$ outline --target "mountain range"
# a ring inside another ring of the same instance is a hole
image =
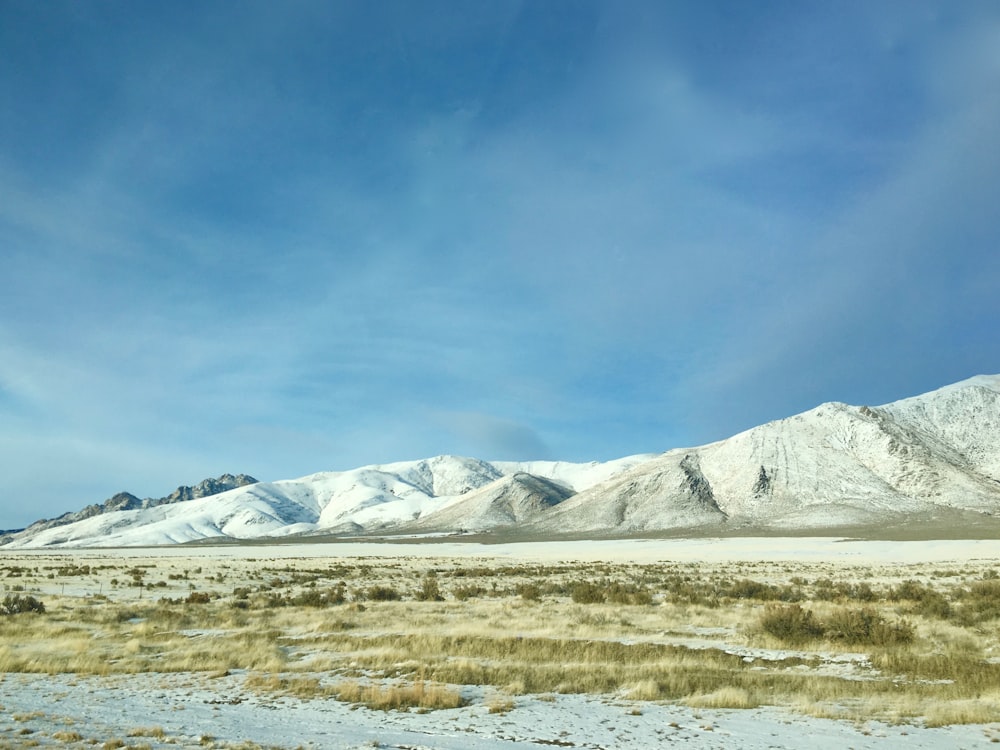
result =
[[[103,503],[5,535],[0,542],[9,547],[161,545],[206,540],[379,535],[513,534],[542,537],[563,535],[606,536],[690,530],[729,531],[744,529],[792,531],[848,526],[879,526],[916,518],[961,517],[974,523],[1000,515],[1000,375],[981,375],[925,394],[876,407],[829,402],[793,417],[771,422],[708,445],[626,457],[607,462],[495,461],[449,456],[313,474],[297,479],[261,483],[245,475],[221,477],[152,501],[122,493]]]

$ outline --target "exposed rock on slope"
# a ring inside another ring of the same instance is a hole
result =
[[[233,475],[228,473],[214,479],[209,478],[192,487],[186,486],[180,486],[176,490],[166,497],[158,500],[145,500],[142,507],[152,507],[156,505],[176,503],[212,496],[233,489],[258,483],[257,479],[245,474]]]

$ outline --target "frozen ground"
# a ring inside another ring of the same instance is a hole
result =
[[[78,731],[85,740],[113,738],[154,747],[240,746],[245,741],[284,748],[375,748],[473,750],[554,747],[618,750],[672,746],[695,748],[802,749],[807,739],[811,750],[900,747],[937,749],[982,747],[1000,738],[1000,726],[970,725],[934,728],[814,719],[771,708],[744,710],[697,710],[679,706],[572,695],[556,695],[554,701],[528,696],[517,697],[511,712],[491,714],[479,699],[468,707],[424,713],[370,710],[332,700],[258,697],[243,690],[243,676],[236,674],[224,678],[195,680],[188,676],[142,675],[111,679],[29,675],[9,676],[2,684],[4,711],[0,737],[16,742],[31,739],[43,746],[62,746],[53,736],[60,731]],[[162,737],[128,737],[130,732],[152,727],[162,728]]]
[[[0,747],[98,747],[107,742],[106,747],[313,748],[397,748],[401,750],[560,747],[598,749],[674,746],[697,748],[913,748],[972,748],[1000,742],[1000,723],[929,728],[915,724],[895,725],[813,718],[776,706],[741,710],[692,709],[679,704],[632,701],[619,696],[551,695],[515,696],[509,712],[489,713],[491,688],[461,688],[469,706],[428,712],[371,710],[331,699],[261,695],[248,690],[245,673],[235,670],[220,678],[188,673],[96,677],[20,674],[0,675]],[[355,557],[406,558],[458,558],[500,562],[523,561],[695,562],[756,561],[844,564],[998,563],[1000,541],[870,542],[815,538],[740,538],[736,539],[644,540],[494,545],[447,543],[386,544],[382,543],[195,547],[107,550],[41,550],[2,554],[0,562],[14,564],[41,555],[78,561],[113,557],[140,564],[143,558],[189,559],[210,568],[213,561]]]

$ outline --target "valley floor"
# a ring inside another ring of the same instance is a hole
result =
[[[1000,742],[1000,547],[996,541],[879,542],[808,538],[732,538],[477,545],[459,542],[170,547],[153,549],[0,552],[0,579],[6,604],[41,602],[45,611],[0,616],[0,747],[405,748],[635,748],[672,744],[694,748],[801,748],[804,735],[815,748],[968,748]]]

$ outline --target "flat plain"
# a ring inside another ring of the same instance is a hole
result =
[[[1000,545],[992,540],[861,541],[777,537],[632,540],[486,545],[464,542],[188,546],[142,549],[7,552],[0,555],[0,747],[419,748],[565,747],[622,748],[676,742],[691,747],[801,747],[802,732],[819,737],[818,747],[964,747],[1000,741]]]

